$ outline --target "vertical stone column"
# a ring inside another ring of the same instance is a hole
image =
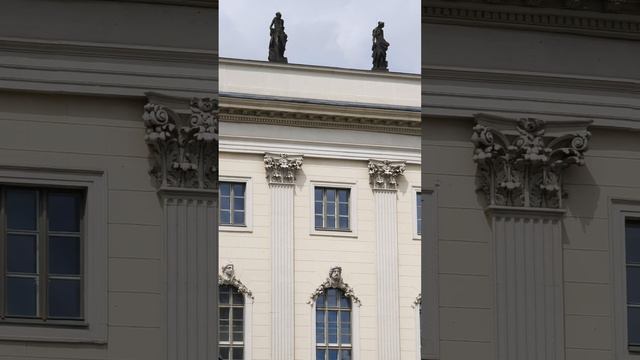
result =
[[[216,104],[210,99],[191,99],[172,98],[149,93],[149,102],[144,108],[145,140],[150,151],[151,179],[158,191],[163,212],[162,229],[164,278],[163,289],[166,314],[163,326],[165,340],[161,346],[166,346],[167,360],[206,360],[218,358],[218,308],[217,266],[218,260],[217,204],[218,196],[217,185],[218,141]],[[171,107],[161,104],[163,102],[170,103]]]
[[[272,349],[271,360],[285,360],[294,359],[294,318],[295,314],[294,299],[294,197],[296,174],[302,166],[302,156],[289,156],[285,154],[265,154],[264,160],[267,177],[271,190],[271,210],[272,267],[271,271],[272,277]]]
[[[586,129],[589,122],[547,122],[533,118],[509,119],[479,113],[472,138],[475,147],[473,160],[478,164],[479,176],[479,190],[485,194],[493,231],[491,244],[495,293],[496,354],[498,360],[564,360],[565,348],[564,339],[562,225],[564,193],[562,179],[565,169],[571,164],[582,165],[590,134]]]
[[[375,211],[377,293],[378,360],[400,359],[399,291],[398,247],[397,230],[397,178],[406,170],[403,162],[393,163],[386,161],[370,160],[368,165],[371,185],[373,190]]]

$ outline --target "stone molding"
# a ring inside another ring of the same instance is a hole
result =
[[[484,114],[475,114],[476,123],[471,140],[475,147],[473,159],[478,166],[478,190],[485,194],[489,206],[502,206],[532,208],[561,208],[565,194],[562,187],[562,174],[569,165],[584,165],[584,153],[587,149],[591,133],[586,130],[591,121],[556,122],[552,123],[532,118],[510,119]]]
[[[370,159],[368,165],[370,183],[374,191],[375,190],[397,190],[397,178],[404,173],[407,164],[403,161],[394,162],[387,160],[376,160]]]
[[[355,294],[353,289],[348,283],[344,282],[342,275],[342,268],[339,266],[334,266],[329,269],[329,274],[325,281],[311,294],[310,298],[306,303],[313,305],[318,297],[324,293],[328,289],[334,288],[343,291],[345,296],[351,300],[353,304],[361,305],[359,298]]]
[[[266,176],[269,184],[294,184],[296,179],[297,172],[302,168],[303,156],[301,155],[275,154],[267,153],[264,156],[265,169],[267,174]]]
[[[144,138],[150,152],[150,168],[149,173],[155,186],[162,188],[216,189],[217,185],[218,135],[217,102],[210,98],[192,98],[188,104],[189,111],[180,110],[155,102],[151,98],[144,108],[143,120],[146,130]]]
[[[418,294],[415,300],[413,301],[412,306],[413,307],[421,307],[422,303],[422,293]]]
[[[556,5],[556,8],[550,7],[540,7],[540,0],[526,0],[531,4],[527,6],[507,0],[486,0],[487,3],[474,2],[428,1],[422,8],[422,22],[478,26],[496,26],[538,31],[575,33],[584,35],[640,39],[640,16],[630,15],[623,15],[622,12],[640,15],[640,5],[636,2],[625,0],[615,0],[603,1],[601,6],[588,9],[586,2],[582,0],[565,0],[566,5]],[[608,9],[609,14],[599,9]],[[570,9],[575,6],[583,8],[577,9]]]
[[[221,267],[221,272],[218,276],[218,285],[228,285],[234,287],[242,294],[248,297],[252,300],[254,300],[254,297],[251,291],[236,277],[234,265],[232,263],[228,263]]]

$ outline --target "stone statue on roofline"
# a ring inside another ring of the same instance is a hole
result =
[[[284,30],[284,21],[280,12],[277,12],[270,25],[270,32],[269,53],[268,58],[269,62],[289,63],[287,59],[284,55],[287,39],[287,35]]]
[[[373,29],[372,34],[372,51],[373,65],[372,70],[377,71],[388,71],[388,64],[386,58],[387,50],[390,44],[385,40],[383,28],[384,28],[384,22],[379,21],[377,26]]]

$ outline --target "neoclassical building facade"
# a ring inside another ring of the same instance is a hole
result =
[[[220,254],[220,350],[224,359],[419,359],[418,296],[420,292],[420,265],[421,227],[419,75],[388,73],[220,58]]]
[[[423,249],[422,359],[560,360],[581,359],[638,360],[640,335],[638,260],[640,205],[640,103],[638,95],[640,72],[633,59],[640,58],[640,11],[635,1],[456,1],[423,1],[422,136],[422,185],[424,220]]]
[[[217,1],[163,0],[154,1],[60,0],[12,1],[3,1],[0,25],[0,359],[204,360],[217,358],[217,267]]]

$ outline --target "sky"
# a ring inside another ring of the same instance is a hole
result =
[[[269,26],[276,12],[281,12],[288,38],[285,55],[289,63],[328,66],[344,68],[369,70],[372,66],[371,49],[372,39],[371,34],[378,21],[385,21],[384,34],[390,45],[387,55],[389,71],[420,74],[420,35],[421,31],[420,0],[283,0],[222,0],[219,5],[219,53],[221,57],[260,60],[266,61],[268,56]]]

